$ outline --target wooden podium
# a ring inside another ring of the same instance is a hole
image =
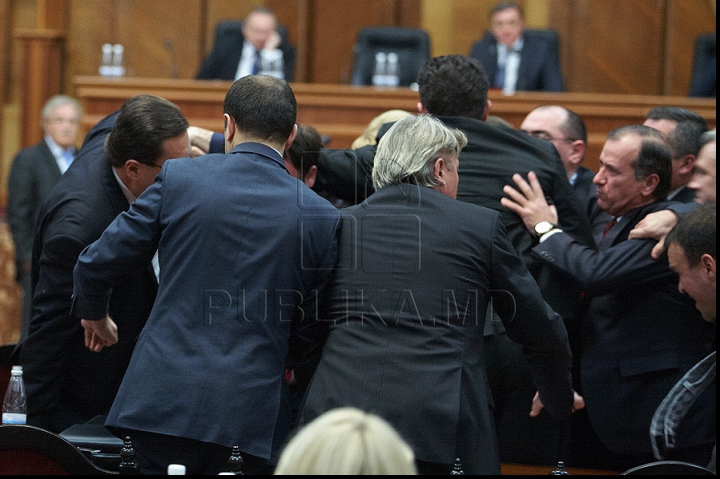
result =
[[[492,102],[491,114],[502,118],[517,128],[530,110],[540,105],[557,104],[573,110],[584,119],[588,132],[588,148],[584,165],[597,171],[599,156],[608,131],[629,124],[642,124],[648,110],[656,106],[680,106],[697,112],[707,120],[710,128],[714,128],[716,120],[716,100],[680,97],[604,94],[530,92],[519,92],[511,96],[505,96],[499,91],[491,90],[488,97]],[[222,131],[222,103],[231,81],[204,81],[173,79],[115,78],[80,76],[74,78],[75,94],[84,106],[83,127],[86,131],[102,118],[120,107],[125,100],[137,94],[151,94],[163,97],[177,104],[191,125]],[[293,83],[292,87],[298,103],[297,121],[301,124],[311,124],[322,134],[329,135],[331,139],[330,148],[348,148],[374,117],[389,109],[402,109],[413,113],[417,111],[418,93],[408,88],[379,88],[363,86]]]

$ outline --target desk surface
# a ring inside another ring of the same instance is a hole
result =
[[[519,92],[511,96],[504,96],[500,91],[491,90],[488,95],[492,105],[490,114],[501,117],[517,128],[530,110],[538,106],[549,104],[558,104],[573,110],[584,119],[588,132],[588,147],[585,166],[597,171],[597,161],[607,132],[619,126],[642,123],[648,110],[656,106],[680,106],[697,112],[708,121],[710,128],[714,128],[716,119],[716,100],[712,99],[660,96],[576,93]],[[330,148],[348,148],[375,116],[390,109],[402,109],[413,113],[417,111],[418,93],[408,88],[383,88],[347,85],[291,83],[298,105],[297,122],[314,125],[318,131],[331,137]],[[80,76],[74,79],[75,93],[84,105],[83,127],[87,130],[98,121],[121,106],[124,101],[132,96],[143,93],[161,96],[176,103],[191,124],[222,132],[222,102],[232,82],[142,78],[109,78]]]

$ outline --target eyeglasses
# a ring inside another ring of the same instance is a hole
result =
[[[570,138],[557,138],[553,137],[548,133],[544,131],[524,131],[529,135],[542,140],[547,141],[561,141],[567,143],[571,143],[577,140],[576,139]]]
[[[160,169],[162,168],[162,165],[157,165],[149,163],[141,163],[145,165],[145,166],[152,167]]]

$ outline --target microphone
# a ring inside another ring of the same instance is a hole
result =
[[[179,73],[177,63],[175,57],[173,41],[169,39],[165,39],[164,44],[165,48],[168,52],[170,60],[170,78],[179,78]]]

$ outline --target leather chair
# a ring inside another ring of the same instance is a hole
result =
[[[634,467],[620,474],[623,475],[715,475],[715,473],[709,469],[695,464],[681,461],[657,461]]]
[[[117,472],[102,469],[94,464],[76,447],[58,435],[44,429],[26,425],[0,425],[0,474],[5,475],[15,474],[72,475],[102,475],[117,474]]]
[[[716,97],[716,34],[701,34],[696,40],[694,51],[692,72],[691,79],[691,84],[689,92],[690,97]]]
[[[352,81],[352,85],[371,85],[375,66],[375,54],[379,52],[389,53],[394,52],[398,54],[399,74],[399,86],[409,86],[416,82],[418,73],[424,64],[430,57],[430,38],[426,31],[421,29],[398,27],[366,27],[359,32],[354,49],[354,59]]]

